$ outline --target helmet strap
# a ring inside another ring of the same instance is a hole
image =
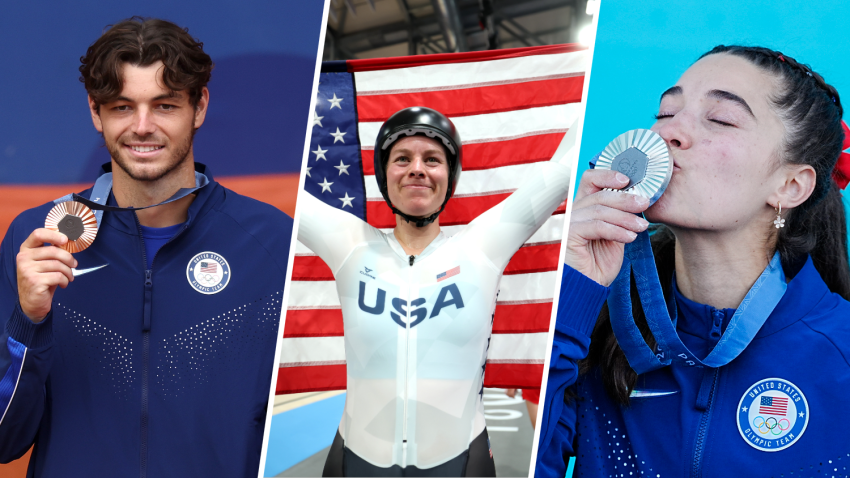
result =
[[[388,200],[386,201],[393,213],[400,216],[409,223],[413,223],[417,227],[423,227],[435,221],[445,208],[451,196],[451,192],[446,195],[446,198],[440,209],[436,212],[426,217],[418,217],[407,214],[399,210],[392,204]]]
[[[445,202],[442,207],[436,212],[426,217],[420,217],[412,216],[402,212],[390,204],[390,207],[394,214],[399,215],[409,223],[413,223],[417,227],[424,227],[429,224],[435,221],[438,217],[445,207]]]

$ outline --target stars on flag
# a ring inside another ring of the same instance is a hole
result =
[[[307,191],[327,204],[366,220],[366,197],[359,138],[357,133],[356,102],[350,73],[323,72],[321,73],[315,108],[311,117],[311,137],[309,149],[311,158],[316,158],[308,162],[304,187]]]
[[[317,150],[313,151],[312,152],[317,155],[316,156],[316,160],[322,159],[323,160],[327,160],[325,154],[328,150],[323,150],[320,145],[317,145]]]
[[[322,187],[322,193],[326,192],[332,192],[331,188],[329,187],[334,183],[332,182],[328,182],[325,176],[324,181],[324,182],[318,184]]]
[[[328,100],[331,104],[330,109],[332,109],[335,107],[337,108],[342,109],[341,104],[340,106],[341,100],[342,102],[344,98],[337,98],[336,94],[334,93],[332,99],[328,99]]]
[[[330,135],[334,137],[334,144],[339,141],[345,143],[344,139],[343,138],[344,135],[348,133],[344,132],[340,132],[339,127],[337,127],[335,133],[330,133]]]
[[[340,164],[339,166],[335,166],[333,167],[339,170],[339,175],[345,174],[349,176],[348,169],[351,165],[345,165],[342,160],[340,160]]]
[[[339,198],[343,203],[341,207],[343,208],[347,206],[354,208],[353,207],[352,202],[354,199],[353,197],[349,197],[347,191],[344,198]]]

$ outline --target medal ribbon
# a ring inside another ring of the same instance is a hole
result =
[[[54,203],[57,204],[68,201],[75,201],[87,205],[93,212],[97,222],[98,229],[100,228],[103,211],[135,211],[154,207],[169,203],[183,198],[208,185],[209,181],[205,175],[199,172],[195,171],[195,188],[181,188],[176,193],[166,200],[157,204],[149,206],[136,208],[132,207],[125,208],[114,206],[107,206],[106,202],[112,188],[113,183],[112,178],[112,173],[106,173],[100,176],[96,181],[92,189],[90,199],[87,199],[75,193],[72,193],[55,200]]]
[[[683,344],[676,331],[677,309],[672,293],[669,310],[664,298],[651,248],[649,234],[645,231],[638,235],[634,242],[626,244],[623,265],[618,276],[612,284],[608,304],[611,324],[616,337],[631,367],[639,374],[662,368],[674,363],[686,366],[718,368],[729,363],[743,351],[755,336],[783,296],[787,287],[778,252],[774,254],[773,258],[750,289],[734,314],[721,338],[706,358],[701,361]],[[648,325],[657,343],[656,351],[652,351],[643,338],[633,318],[630,286],[632,271]]]

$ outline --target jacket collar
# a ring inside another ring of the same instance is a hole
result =
[[[810,313],[823,299],[831,293],[815,267],[811,257],[807,257],[805,264],[800,269],[789,283],[786,292],[755,338],[762,338],[777,332],[800,320]],[[790,271],[786,265],[786,277]]]
[[[785,266],[786,277],[793,276],[782,298],[757,334],[755,338],[765,337],[781,330],[806,316],[830,292],[814,265],[810,256],[802,266],[798,265]],[[680,312],[677,325],[678,329],[698,337],[708,337],[715,311],[719,310],[711,306],[697,303],[681,295],[676,286],[674,278],[673,284],[676,303]],[[723,330],[734,313],[735,309],[721,309],[723,316]],[[799,267],[799,271],[793,274],[794,270]]]
[[[207,176],[209,184],[196,192],[196,196],[189,208],[186,224],[187,227],[200,217],[207,213],[210,209],[223,200],[224,190],[214,179],[208,167],[201,163],[195,162],[195,170]],[[107,225],[128,234],[138,235],[139,231],[135,211],[122,211],[116,212],[104,211],[103,225]],[[112,171],[112,163],[106,163],[101,166],[99,176]],[[106,204],[118,206],[114,196],[111,191]],[[90,195],[91,188],[80,194],[86,197]]]

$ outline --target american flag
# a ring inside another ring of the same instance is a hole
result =
[[[762,396],[760,403],[759,412],[764,414],[785,416],[787,412],[788,399],[782,397]]]
[[[381,124],[394,112],[409,106],[433,107],[453,120],[463,141],[463,172],[457,190],[440,217],[441,228],[448,236],[456,233],[477,216],[505,199],[524,179],[539,173],[541,162],[550,160],[567,130],[579,115],[585,73],[591,59],[586,48],[575,44],[516,49],[323,63],[320,78],[304,190],[330,205],[351,213],[386,232],[391,230],[396,220],[380,194],[374,175],[373,146]],[[541,383],[564,221],[564,205],[518,250],[505,270],[496,307],[486,369],[485,387],[537,388]],[[346,379],[342,313],[331,271],[313,252],[298,242],[292,273],[276,393],[345,389]]]
[[[216,273],[217,269],[217,264],[214,262],[201,262],[200,265],[201,266],[200,271],[203,273]]]
[[[438,282],[442,281],[459,274],[460,272],[460,266],[457,266],[445,272],[441,273],[436,276],[437,282]]]

